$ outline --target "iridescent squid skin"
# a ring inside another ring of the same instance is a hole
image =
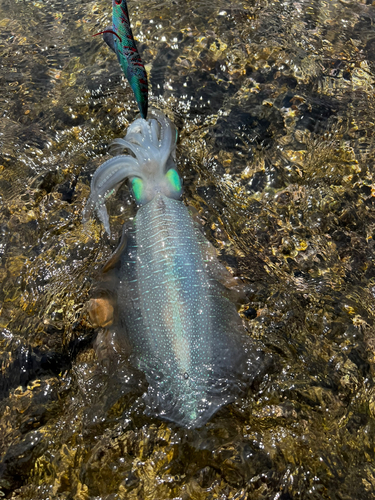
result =
[[[130,346],[130,361],[134,367],[144,372],[149,385],[146,397],[147,413],[176,423],[188,429],[203,426],[216,411],[242,394],[252,381],[260,366],[260,357],[253,343],[247,338],[235,305],[225,284],[233,279],[217,259],[210,244],[203,236],[187,208],[180,200],[182,190],[174,159],[176,135],[174,125],[160,112],[151,109],[149,120],[138,119],[129,127],[126,137],[115,141],[116,148],[128,148],[136,157],[122,155],[105,162],[94,174],[91,185],[91,194],[86,206],[84,220],[88,219],[93,209],[97,210],[100,218],[109,232],[108,216],[104,204],[107,194],[114,192],[124,179],[128,178],[139,207],[131,228],[127,233],[127,248],[116,254],[120,264],[115,271],[118,308],[118,317],[111,327],[118,340],[124,339],[123,345]]]
[[[135,95],[142,118],[147,119],[148,99],[148,85],[147,74],[137,49],[132,33],[126,0],[113,0],[113,25],[105,30],[96,34],[103,34],[104,40],[108,45],[116,54],[122,69]]]

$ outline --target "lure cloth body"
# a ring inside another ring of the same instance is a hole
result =
[[[234,303],[230,299],[223,277],[229,274],[213,254],[212,247],[204,238],[185,205],[180,200],[181,189],[174,163],[175,132],[171,122],[158,112],[152,112],[154,117],[147,121],[140,119],[132,123],[125,140],[116,140],[116,145],[129,148],[137,158],[122,156],[113,158],[100,167],[93,177],[91,194],[85,215],[86,219],[95,207],[105,224],[109,221],[96,194],[100,190],[104,201],[106,192],[116,189],[120,178],[129,177],[136,199],[140,205],[131,229],[127,234],[127,246],[120,256],[120,264],[115,272],[119,314],[112,328],[131,350],[130,360],[133,365],[144,372],[149,385],[146,397],[148,413],[189,428],[202,426],[221,407],[240,395],[258,372],[260,363],[256,349],[246,336]],[[131,163],[121,166],[121,158]]]
[[[147,118],[148,100],[148,87],[147,74],[137,49],[131,28],[130,23],[126,0],[113,0],[113,25],[98,34],[103,34],[104,40],[108,45],[116,54],[122,69],[135,95],[142,118]]]

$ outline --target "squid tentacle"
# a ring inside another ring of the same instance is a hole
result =
[[[91,183],[91,193],[83,212],[83,222],[86,223],[89,219],[93,211],[96,210],[100,219],[103,224],[108,235],[110,235],[109,219],[105,204],[106,199],[117,190],[120,184],[127,178],[139,175],[139,166],[137,160],[130,156],[121,155],[107,161],[97,169],[93,177]]]
[[[107,232],[110,236],[109,218],[105,205],[106,199],[115,192],[125,179],[137,177],[141,179],[145,186],[144,191],[149,202],[154,193],[170,189],[166,183],[165,175],[169,168],[175,168],[176,129],[165,115],[158,110],[150,110],[150,117],[147,121],[141,117],[131,124],[124,139],[119,138],[114,140],[111,146],[115,152],[126,149],[133,154],[116,156],[102,164],[95,173],[91,182],[91,193],[83,213],[83,221],[87,222],[95,209]],[[146,201],[146,197],[142,202]]]

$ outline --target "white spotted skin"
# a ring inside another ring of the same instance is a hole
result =
[[[145,373],[149,385],[148,394],[151,413],[186,427],[198,427],[204,424],[219,408],[235,398],[239,392],[239,381],[247,370],[245,349],[242,340],[242,326],[235,305],[222,295],[222,288],[210,274],[206,260],[207,243],[199,233],[186,207],[183,203],[160,194],[138,210],[135,220],[134,234],[130,235],[128,249],[122,256],[118,294],[121,324],[132,348],[132,362]]]
[[[241,394],[242,388],[253,380],[262,364],[257,350],[246,336],[235,306],[229,299],[231,295],[220,282],[224,273],[215,271],[216,261],[210,263],[207,242],[196,227],[187,209],[180,200],[182,188],[171,181],[168,175],[170,169],[175,170],[176,128],[161,111],[149,109],[148,120],[137,119],[129,126],[125,138],[115,140],[113,144],[116,152],[131,151],[131,155],[122,154],[108,160],[96,170],[91,182],[91,192],[82,218],[86,223],[95,209],[108,234],[111,230],[105,202],[127,178],[131,183],[135,180],[141,188],[136,196],[137,203],[141,205],[134,220],[134,227],[128,236],[128,247],[121,256],[120,270],[107,279],[112,293],[116,288],[118,299],[118,319],[112,327],[113,338],[120,342],[127,358],[129,344],[132,350],[130,359],[134,366],[144,371],[148,383],[147,412],[189,428],[203,426],[217,410]]]

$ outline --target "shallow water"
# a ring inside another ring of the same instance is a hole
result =
[[[374,456],[375,413],[374,258],[375,218],[374,147],[375,7],[359,1],[241,2],[129,1],[129,9],[141,56],[148,67],[152,104],[168,113],[179,128],[178,165],[185,182],[185,201],[199,210],[205,221],[206,236],[220,251],[221,261],[247,284],[248,305],[243,317],[249,336],[260,341],[273,362],[251,395],[220,411],[204,428],[189,432],[145,416],[142,399],[137,392],[122,397],[112,378],[122,363],[107,365],[105,347],[94,349],[99,342],[84,313],[85,304],[100,269],[117,242],[122,224],[135,213],[126,186],[109,205],[114,236],[109,241],[96,221],[85,229],[80,222],[92,172],[104,161],[110,141],[123,135],[138,109],[114,55],[95,34],[110,23],[110,1],[28,1],[0,0],[0,347],[2,366],[0,385],[0,487],[6,498],[25,499],[332,499],[373,498],[375,493]]]

